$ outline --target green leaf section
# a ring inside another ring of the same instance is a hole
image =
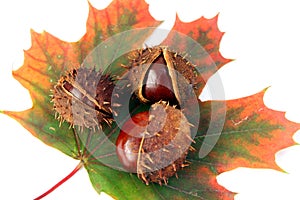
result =
[[[88,164],[86,168],[90,176],[90,179],[94,187],[97,192],[105,192],[113,197],[117,199],[158,199],[208,199],[205,197],[210,197],[216,192],[212,190],[211,193],[205,188],[203,189],[201,185],[192,185],[187,176],[181,178],[177,180],[171,179],[169,185],[160,186],[157,184],[151,184],[148,186],[143,183],[139,180],[135,174],[131,174],[126,172],[115,170],[100,164]],[[185,184],[178,187],[177,183],[176,182],[180,181]],[[194,168],[192,165],[189,170],[193,170]]]
[[[86,167],[90,177],[90,179],[96,191],[100,193],[102,191],[107,193],[113,197],[117,199],[159,199],[156,193],[152,187],[147,187],[146,185],[142,184],[140,180],[135,175],[120,171],[114,170],[108,167],[102,165],[96,164],[88,164]]]

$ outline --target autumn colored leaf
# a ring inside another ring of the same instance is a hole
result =
[[[204,199],[233,199],[233,195],[217,184],[215,176],[223,172],[234,169],[238,167],[269,168],[280,170],[276,164],[274,158],[275,153],[279,150],[285,148],[294,144],[292,137],[295,131],[299,129],[299,124],[288,121],[284,116],[284,112],[277,112],[266,107],[263,102],[263,96],[266,91],[264,91],[249,97],[245,97],[240,99],[232,100],[226,102],[226,117],[224,127],[218,141],[209,155],[204,158],[200,159],[197,151],[191,154],[189,158],[192,163],[191,168],[187,169],[188,172],[181,176],[189,178],[188,174],[197,174],[198,178],[194,185],[202,185],[203,187],[199,187],[199,191],[203,190],[208,191],[200,193]],[[223,112],[224,106],[219,107],[222,102],[216,101],[201,103],[201,106],[203,115],[198,134],[195,139],[196,143],[195,148],[199,151],[199,144],[203,145],[204,138],[207,131],[207,125],[210,121],[207,115],[213,104],[220,109],[216,112]],[[211,135],[207,137],[215,137],[215,135]],[[213,145],[207,143],[204,145]],[[212,121],[217,119],[211,118]]]
[[[33,101],[33,108],[22,112],[1,111],[18,121],[36,137],[45,143],[80,161],[80,163],[68,177],[73,176],[82,166],[88,171],[91,182],[97,192],[105,192],[117,199],[233,199],[234,194],[216,183],[216,176],[225,171],[240,167],[260,167],[278,169],[274,161],[274,153],[293,144],[292,135],[300,126],[285,119],[284,114],[267,108],[263,102],[264,91],[249,97],[228,101],[219,101],[199,102],[200,114],[200,122],[199,127],[194,127],[197,132],[193,146],[195,151],[190,152],[188,156],[189,166],[178,172],[178,179],[171,177],[167,185],[151,184],[147,186],[133,174],[120,170],[122,168],[116,157],[115,142],[119,132],[119,128],[116,123],[104,127],[103,131],[95,132],[89,129],[79,130],[66,122],[60,122],[56,119],[51,100],[52,89],[59,79],[67,70],[80,67],[94,67],[98,70],[106,70],[116,76],[121,75],[125,69],[119,66],[129,61],[121,54],[131,49],[141,48],[143,43],[154,30],[146,27],[156,27],[160,24],[152,18],[148,12],[148,5],[141,1],[114,0],[105,10],[97,10],[91,6],[87,23],[87,32],[78,42],[72,43],[64,42],[48,33],[44,32],[40,34],[32,31],[32,47],[25,54],[24,65],[18,70],[13,72],[14,77],[29,91]],[[202,18],[190,23],[183,23],[177,18],[174,27],[162,44],[177,52],[187,54],[186,59],[195,65],[198,73],[196,92],[199,95],[208,79],[219,69],[231,60],[222,56],[219,51],[219,46],[223,33],[219,31],[217,24],[218,16],[211,19]],[[101,44],[108,51],[97,51],[97,58],[89,55]],[[116,40],[115,34],[138,29],[138,32],[129,32]],[[208,155],[203,156],[203,148],[211,150]],[[95,59],[102,66],[93,66]]]
[[[198,82],[199,82],[199,86],[197,94],[198,95],[200,94],[205,84],[212,75],[219,69],[227,63],[231,61],[231,59],[227,59],[223,57],[219,51],[219,47],[221,39],[224,33],[220,31],[217,25],[218,15],[211,19],[207,19],[203,17],[195,21],[188,23],[182,23],[177,16],[174,26],[172,30],[168,36],[162,43],[162,45],[171,46],[178,52],[186,53],[187,57],[194,65],[199,66],[198,70],[200,74]]]

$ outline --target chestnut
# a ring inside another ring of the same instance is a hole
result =
[[[175,96],[171,78],[170,73],[163,56],[161,53],[151,65],[148,69],[146,73],[143,81],[142,92],[142,98],[144,98],[152,102],[157,102],[161,100],[168,101],[174,103],[176,100],[176,96]]]
[[[129,55],[131,62],[127,68],[129,69],[128,78],[131,83],[133,89],[140,101],[144,103],[154,103],[160,101],[166,101],[173,105],[179,105],[190,96],[190,91],[196,87],[198,73],[193,65],[180,55],[171,51],[166,47],[157,46],[152,48],[140,49],[131,52]],[[187,89],[188,86],[192,89]]]
[[[144,131],[145,132],[149,117],[149,113],[150,112],[146,111],[137,114],[132,117],[132,121],[130,120],[126,122],[125,123],[122,128],[119,134],[116,142],[117,152],[118,157],[124,168],[128,171],[133,173],[137,172],[137,163],[139,148],[143,135]]]
[[[177,175],[177,171],[188,165],[187,164],[186,159],[192,140],[190,130],[190,125],[182,112],[178,109],[163,102],[159,102],[152,105],[150,111],[141,112],[135,115],[129,120],[125,122],[116,141],[116,152],[120,162],[126,170],[133,173],[137,173],[138,177],[147,185],[151,182],[162,184],[163,183],[167,184],[168,178]]]

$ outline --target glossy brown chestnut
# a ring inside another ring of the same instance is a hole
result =
[[[126,170],[130,172],[135,173],[137,172],[137,164],[139,145],[140,145],[143,134],[145,132],[149,116],[149,112],[142,112],[137,114],[132,117],[132,121],[130,120],[126,122],[125,123],[122,128],[116,142],[117,152],[118,157],[121,163]]]
[[[170,102],[175,103],[176,99],[176,96],[175,96],[171,78],[165,61],[162,55],[160,55],[153,63],[149,68],[145,76],[142,91],[143,97],[152,102],[157,102],[161,100],[167,101]]]

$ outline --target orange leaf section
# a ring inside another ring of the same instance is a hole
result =
[[[64,42],[48,33],[44,32],[40,34],[33,31],[31,31],[32,45],[30,49],[24,52],[25,56],[24,65],[18,70],[13,72],[14,77],[26,88],[30,91],[34,104],[37,99],[44,98],[49,95],[54,82],[56,82],[63,71],[67,68],[78,67],[80,63],[78,63],[77,57],[78,55],[73,51],[73,47],[71,43]]]
[[[82,52],[82,58],[84,58],[90,50],[99,44],[99,41],[103,41],[111,36],[116,33],[137,28],[155,27],[161,23],[157,21],[148,13],[148,5],[144,1],[136,0],[129,1],[127,0],[115,0],[104,10],[100,11],[90,5],[89,10],[89,14],[87,24],[87,32],[81,40],[79,48],[86,50]]]
[[[233,199],[232,193],[231,193],[217,183],[216,176],[221,173],[239,167],[262,168],[280,169],[275,162],[275,153],[282,149],[290,146],[294,144],[292,137],[295,132],[300,128],[300,124],[295,123],[287,120],[284,115],[285,113],[272,110],[266,107],[263,102],[264,91],[254,95],[239,99],[227,101],[227,114],[224,127],[222,134],[210,154],[203,159],[196,159],[199,164],[197,170],[198,184],[208,184],[207,187],[216,189],[217,192],[220,199]]]
[[[197,95],[199,95],[204,87],[209,78],[219,69],[226,64],[231,61],[231,59],[227,59],[222,56],[219,50],[220,42],[224,33],[220,31],[217,24],[218,20],[218,15],[210,19],[202,17],[199,19],[189,23],[182,23],[177,16],[175,24],[172,30],[166,39],[163,43],[163,45],[171,46],[175,48],[178,53],[187,54],[186,57],[191,63],[195,65],[200,75],[199,76],[197,81],[199,85],[197,89],[198,90]]]
[[[218,15],[213,18],[209,19],[202,17],[199,19],[189,23],[184,23],[180,21],[177,16],[175,23],[173,30],[174,30],[189,36],[201,44],[203,48],[207,51],[212,59],[208,58],[208,57],[204,59],[199,59],[199,63],[194,63],[198,65],[196,66],[206,65],[210,65],[212,61],[214,61],[218,69],[225,65],[227,63],[231,61],[230,59],[227,59],[223,57],[219,51],[219,48],[220,42],[224,34],[225,33],[220,31],[217,24],[218,20]]]
[[[16,71],[13,72],[14,77],[27,89],[29,90],[33,103],[33,108],[20,112],[15,112],[5,111],[4,113],[17,120],[29,131],[36,137],[38,137],[45,142],[52,144],[51,139],[47,139],[36,130],[43,130],[43,128],[49,119],[48,116],[52,114],[54,120],[54,113],[50,99],[51,90],[63,71],[67,68],[78,67],[77,55],[74,51],[71,43],[64,42],[57,38],[46,32],[38,33],[31,31],[32,45],[30,49],[24,52],[25,56],[24,65]]]
[[[226,145],[236,145],[244,147],[249,153],[251,155],[257,159],[257,162],[250,159],[237,158],[233,161],[228,162],[226,165],[219,167],[220,171],[230,170],[240,166],[247,167],[271,168],[281,170],[276,164],[274,159],[275,153],[282,149],[290,146],[295,143],[292,138],[293,134],[300,128],[300,124],[289,121],[285,118],[285,113],[283,112],[275,111],[266,107],[263,102],[264,91],[255,95],[248,97],[230,101],[227,101],[227,105],[228,109],[237,109],[241,107],[244,108],[237,118],[233,116],[228,119],[225,126],[232,128],[232,131],[236,130],[252,118],[257,122],[257,126],[249,126],[249,130],[245,129],[242,131],[247,132],[254,132],[248,140],[239,140],[239,138],[235,138],[231,141],[226,141]],[[276,129],[268,131],[269,124],[277,127]],[[230,155],[224,155],[223,159],[230,160]],[[260,123],[264,121],[268,123],[268,124]],[[229,132],[224,134],[231,134]]]

